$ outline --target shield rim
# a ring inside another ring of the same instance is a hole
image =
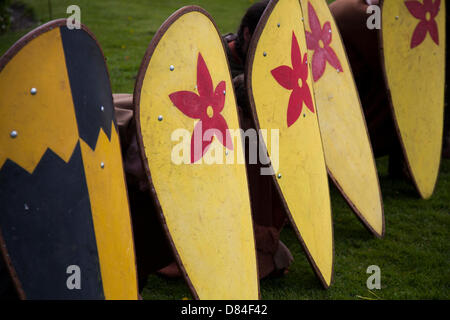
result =
[[[247,55],[245,68],[246,72],[245,80],[250,103],[252,117],[256,130],[260,130],[260,123],[256,111],[256,107],[253,95],[251,80],[252,78],[252,67],[256,52],[256,48],[262,33],[264,30],[270,16],[279,0],[270,0],[270,1],[261,17],[252,37],[249,47]],[[306,245],[300,233],[286,202],[275,175],[272,175],[272,179],[278,193],[283,204],[285,210],[297,237],[307,257],[307,259],[324,288],[327,289],[334,283],[335,251],[333,222],[333,214],[331,208],[331,198],[330,201],[330,216],[332,228],[332,266],[330,284],[327,284]],[[303,15],[303,10],[300,2],[298,3]],[[263,146],[267,149],[263,140]],[[319,134],[321,139],[320,129]],[[306,31],[302,28],[304,33]],[[328,171],[325,164],[326,171]]]
[[[441,173],[440,169],[442,161],[442,141],[441,144],[441,154],[439,158],[438,171],[431,195],[430,197],[426,198],[423,196],[421,192],[415,176],[412,170],[409,159],[406,152],[406,148],[402,138],[396,115],[392,98],[392,94],[390,88],[387,75],[385,59],[384,51],[383,36],[383,10],[384,0],[380,0],[381,18],[381,27],[378,31],[379,46],[381,65],[383,76],[385,89],[387,94],[391,116],[395,125],[395,129],[402,151],[408,171],[414,186],[420,198],[425,199],[431,198],[434,193],[438,181]],[[447,42],[444,42],[445,47],[444,50],[444,56],[447,57]],[[443,102],[445,113],[445,93],[444,93]],[[447,27],[447,19],[445,19],[445,24]],[[442,134],[441,141],[443,138]],[[444,14],[446,16],[445,11]],[[446,91],[444,87],[444,91]]]
[[[27,33],[14,43],[0,58],[0,74],[4,68],[16,55],[23,48],[30,42],[41,35],[57,28],[67,25],[67,19],[62,18],[58,19],[52,20],[34,29]],[[13,264],[9,256],[8,251],[1,230],[0,231],[0,251],[2,255],[17,293],[20,300],[27,300],[26,295],[21,282],[17,274]],[[140,296],[137,275],[137,267],[136,252],[134,240],[134,231],[132,225],[132,220],[129,201],[128,189],[125,188],[127,200],[128,213],[130,221],[131,233],[133,242],[134,268],[136,279],[137,297],[135,298],[139,300]],[[82,23],[80,25],[80,29],[87,33],[95,42],[103,57],[108,78],[111,88],[111,83],[109,71],[104,53],[95,35]],[[114,112],[113,113],[113,120],[112,127],[113,125],[118,133]],[[125,186],[127,186],[124,169],[122,164],[123,177]],[[119,148],[120,156],[122,153],[122,148],[119,142]],[[104,290],[103,285],[102,288]]]
[[[384,238],[385,234],[385,224],[384,203],[381,189],[380,180],[378,174],[378,170],[376,166],[375,158],[366,120],[364,114],[360,97],[353,75],[354,75],[343,40],[342,36],[340,32],[335,19],[332,13],[330,11],[330,16],[334,23],[336,27],[333,33],[339,37],[339,44],[343,47],[344,51],[344,57],[348,67],[351,73],[351,77],[354,89],[357,95],[359,105],[358,108],[361,113],[366,134],[368,138],[369,142],[370,151],[372,156],[372,162],[376,175],[377,184],[381,207],[382,223],[382,230],[381,234],[375,231],[373,227],[369,224],[367,220],[353,202],[347,195],[327,165],[327,171],[330,178],[340,193],[347,203],[350,208],[366,229],[379,239]]]
[[[155,206],[159,220],[163,228],[175,258],[175,261],[185,280],[195,300],[201,300],[195,288],[187,273],[167,225],[162,207],[159,201],[158,195],[153,182],[144,147],[140,119],[140,102],[143,83],[151,59],[159,43],[166,32],[179,18],[186,14],[193,12],[198,12],[202,14],[211,21],[217,34],[221,38],[222,49],[225,53],[225,46],[217,25],[210,14],[204,9],[196,5],[189,5],[181,8],[176,11],[166,19],[156,32],[147,48],[136,78],[135,87],[133,95],[134,116],[134,120],[136,126],[138,146],[141,160],[149,183],[151,196]],[[253,219],[252,217],[251,222],[255,250],[257,283],[258,293],[258,299],[261,299],[257,253]],[[228,71],[231,80],[232,79],[230,69],[229,60],[225,59],[227,63]],[[236,115],[238,115],[238,109],[235,95],[233,93],[236,111]],[[246,169],[247,194],[249,193],[248,174]],[[251,200],[248,194],[248,196],[251,209]]]

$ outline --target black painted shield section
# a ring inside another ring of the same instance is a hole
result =
[[[3,258],[2,254],[0,252],[0,301],[5,300],[17,300],[19,297],[15,288],[11,277],[6,265],[6,263]]]
[[[102,53],[96,41],[83,29],[77,30],[78,29],[69,30],[66,26],[60,27],[68,74],[71,87],[80,138],[81,137],[94,151],[100,129],[102,128],[110,140],[111,124],[113,120],[113,103],[109,77],[105,61]]]
[[[0,227],[10,259],[14,267],[27,299],[104,299],[100,268],[90,204],[79,142],[68,164],[48,148],[32,175],[8,159],[0,171]],[[67,274],[67,268],[72,265],[79,266],[81,273],[81,290],[67,288],[67,279],[72,274]]]

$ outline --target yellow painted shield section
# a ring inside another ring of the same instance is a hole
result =
[[[226,149],[216,136],[206,153],[193,164],[190,160],[191,139],[195,126],[200,122],[186,115],[172,103],[169,95],[182,91],[189,91],[191,95],[201,95],[197,82],[197,70],[201,55],[210,73],[213,89],[218,89],[220,82],[225,81],[225,89],[219,93],[225,95],[224,107],[220,113],[230,130],[239,129],[238,119],[233,89],[226,57],[220,37],[211,19],[199,8],[187,7],[174,14],[162,27],[151,46],[155,47],[147,67],[140,71],[145,73],[140,89],[138,83],[140,129],[148,167],[164,220],[180,262],[187,276],[195,296],[201,299],[258,299],[259,293],[255,248],[245,166],[236,162],[236,150],[242,150],[240,138],[236,135],[233,144],[233,150]],[[211,161],[216,155],[223,159],[223,164]],[[204,111],[212,116],[209,106]],[[187,101],[186,107],[189,111],[191,106]]]
[[[272,73],[282,65],[292,69],[295,61],[290,57],[294,49],[292,43],[297,42],[300,50],[301,62],[307,67],[307,51],[304,26],[302,22],[302,11],[298,0],[281,0],[270,4],[273,9],[263,25],[259,25],[261,34],[252,40],[258,42],[253,50],[253,58],[250,62],[251,77],[249,80],[260,129],[279,130],[279,168],[274,167],[280,189],[290,213],[291,219],[307,252],[308,256],[323,284],[327,287],[331,284],[333,265],[333,232],[327,175],[313,92],[311,71],[306,67],[307,79],[299,80],[298,87],[309,88],[312,101],[308,100],[314,112],[310,110],[304,101],[301,114],[287,120],[290,102],[295,91],[283,87]],[[271,141],[266,141],[272,163],[277,163],[277,155],[273,153]],[[297,76],[290,86],[284,82],[284,86],[297,87]],[[290,81],[295,74],[291,77],[287,76],[284,81]],[[284,67],[285,73],[289,73],[288,69]]]
[[[2,91],[0,95],[0,106],[10,106],[0,108],[0,118],[2,122],[0,129],[0,168],[8,158],[12,160],[30,173],[32,173],[46,151],[48,147],[65,161],[69,160],[78,141],[78,132],[73,103],[59,27],[32,40],[14,56],[0,73],[0,87]],[[10,135],[14,130],[18,136],[12,140]],[[48,70],[46,76],[42,77],[42,70]],[[33,87],[38,91],[35,95],[31,94]],[[26,108],[32,104],[34,108]]]
[[[315,98],[326,163],[330,175],[355,212],[369,229],[376,235],[380,237],[384,234],[384,220],[382,200],[376,168],[364,117],[352,74],[337,26],[325,0],[314,1],[300,0],[304,17],[307,37],[310,37],[308,47],[308,57],[316,73],[313,83]]]
[[[107,300],[137,300],[138,294],[133,237],[127,197],[127,192],[123,170],[119,138],[112,122],[111,137],[111,142],[101,128],[95,152],[80,138],[81,149],[90,199],[101,271],[104,294]]]
[[[444,94],[445,88],[445,44],[446,40],[445,11],[445,1],[384,1],[382,11],[382,42],[384,53],[385,73],[390,92],[395,119],[411,174],[418,190],[422,198],[429,198],[433,193],[438,174],[441,154],[443,126]]]

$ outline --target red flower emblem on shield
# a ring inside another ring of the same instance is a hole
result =
[[[312,59],[312,68],[313,78],[315,82],[319,80],[325,71],[327,60],[333,68],[342,72],[343,70],[340,62],[335,52],[330,46],[332,39],[331,23],[328,20],[322,27],[318,17],[313,6],[308,1],[308,6],[309,24],[312,32],[305,31],[306,39],[308,49],[314,51]]]
[[[289,100],[287,115],[287,123],[288,127],[295,123],[302,113],[303,105],[304,102],[309,110],[314,113],[314,108],[311,93],[307,82],[308,76],[307,54],[305,53],[302,61],[302,54],[296,37],[293,31],[292,35],[291,52],[291,58],[292,68],[285,65],[278,67],[271,71],[273,76],[282,87],[288,90],[292,90]]]
[[[410,13],[417,19],[421,20],[414,31],[411,42],[411,49],[415,48],[422,43],[425,39],[427,34],[429,33],[433,41],[439,46],[439,34],[437,22],[436,23],[435,19],[440,10],[440,0],[432,1],[434,0],[424,0],[423,4],[418,1],[405,1],[405,4]]]
[[[191,139],[191,163],[198,161],[205,153],[213,141],[214,136],[228,149],[233,150],[233,145],[226,120],[221,114],[224,107],[226,90],[226,85],[225,81],[221,81],[214,90],[211,76],[206,64],[200,52],[197,63],[197,88],[199,94],[189,91],[180,91],[170,94],[169,97],[174,105],[184,114],[190,118],[199,120],[196,124]]]

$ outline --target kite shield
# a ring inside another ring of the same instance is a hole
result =
[[[114,120],[111,89],[103,54],[92,34],[84,26],[78,30],[68,30],[65,20],[57,20],[44,25],[33,31],[17,42],[0,60],[0,208],[0,235],[1,249],[21,298],[36,299],[138,299],[134,250],[126,187],[123,172],[119,140]]]
[[[259,290],[255,246],[245,167],[244,163],[238,163],[237,155],[242,152],[240,133],[233,137],[232,131],[239,130],[237,110],[229,69],[222,41],[217,29],[210,16],[202,8],[191,6],[179,10],[164,23],[151,42],[139,72],[135,92],[136,117],[139,142],[144,164],[161,217],[181,269],[195,298],[206,299],[259,299]]]
[[[366,227],[380,238],[384,233],[384,218],[382,200],[378,177],[367,129],[358,94],[339,32],[326,1],[316,1],[302,0],[301,3],[305,21],[308,56],[311,63],[314,93],[327,168],[331,178],[351,207]]]
[[[382,28],[381,32],[385,74],[390,94],[394,118],[407,163],[413,180],[421,196],[426,199],[432,196],[437,179],[441,155],[443,128],[443,121],[445,82],[445,62],[446,30],[445,1],[435,0],[426,0],[422,1],[383,1],[382,12]]]
[[[281,0],[270,2],[257,28],[250,47],[247,75],[247,85],[254,116],[259,129],[279,130],[279,146],[272,145],[274,141],[264,139],[273,165],[276,183],[293,225],[313,267],[325,287],[330,286],[332,280],[333,262],[333,234],[329,193],[327,175],[313,92],[312,75],[308,66],[307,51],[302,11],[298,0]],[[279,162],[273,151],[279,149]]]

